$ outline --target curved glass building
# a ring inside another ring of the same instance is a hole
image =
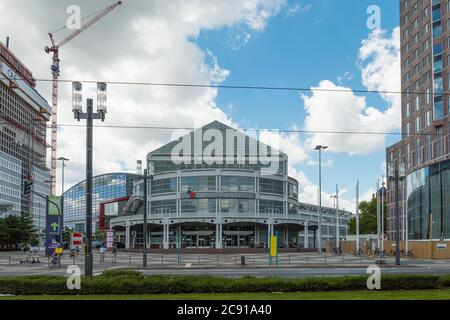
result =
[[[99,226],[99,219],[100,205],[103,203],[118,199],[123,199],[128,197],[132,194],[133,182],[136,178],[136,175],[125,173],[107,173],[109,174],[98,175],[93,178],[93,231],[97,230]],[[82,181],[64,192],[64,225],[78,232],[82,232],[85,231],[86,219],[86,198],[85,194],[86,190],[86,181]]]
[[[291,247],[314,248],[316,244],[316,232],[318,224],[317,206],[299,203],[298,198],[299,186],[298,181],[288,176],[288,157],[271,146],[265,145],[255,139],[216,121],[190,133],[148,154],[146,165],[150,175],[147,186],[148,245],[154,248],[175,248],[178,244],[186,248],[265,248],[271,235],[278,235],[279,247]],[[111,219],[111,226],[116,232],[116,239],[125,239],[124,246],[128,248],[143,246],[143,210],[143,180],[135,182],[135,190],[126,207],[124,215]],[[336,211],[331,208],[323,208],[323,240],[334,240],[336,236]],[[341,238],[345,238],[350,212],[339,211],[339,229]]]
[[[407,176],[407,193],[408,231],[409,239],[439,239],[448,237],[450,226],[450,160],[448,160],[420,169],[412,173]]]

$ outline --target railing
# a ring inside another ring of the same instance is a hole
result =
[[[359,256],[349,255],[305,253],[279,253],[278,257],[273,257],[269,262],[269,257],[267,253],[199,254],[163,254],[151,253],[151,249],[148,254],[148,264],[149,268],[162,268],[179,265],[196,267],[219,266],[225,267],[242,266],[241,257],[244,257],[245,265],[250,266],[277,266],[328,265],[354,265],[369,264],[373,263],[373,258]],[[96,250],[93,257],[94,265],[97,270],[106,269],[113,267],[123,267],[142,268],[143,262],[143,258],[141,253],[136,253],[120,252],[115,256],[108,252],[102,258]],[[22,272],[26,273],[31,269],[38,269],[44,271],[50,270],[50,261],[42,252],[39,256],[41,262],[37,263],[27,262],[25,254],[18,254],[4,255],[0,256],[0,267],[5,268],[3,271],[13,270],[18,273]],[[81,267],[84,265],[84,255],[75,256],[71,256],[66,251],[61,258],[60,263],[57,268],[64,269],[71,265],[77,265]]]

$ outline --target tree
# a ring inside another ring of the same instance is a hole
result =
[[[371,201],[363,201],[359,204],[360,214],[360,234],[377,234],[377,198],[373,194]],[[349,220],[348,226],[348,234],[356,235],[356,215]],[[384,215],[384,219],[385,231],[387,224],[387,207],[385,202]]]
[[[23,213],[19,216],[10,215],[4,218],[0,218],[0,246],[7,249],[16,248],[19,244],[32,245],[37,245],[38,241],[38,236],[33,224],[31,217],[27,214]]]
[[[103,241],[107,240],[106,239],[106,232],[103,230],[98,229],[95,233],[93,237],[94,240]]]

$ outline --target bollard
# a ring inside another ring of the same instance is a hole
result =
[[[129,266],[131,266],[131,254],[129,257]]]
[[[11,267],[11,256],[9,256],[9,267]]]
[[[288,263],[290,266],[291,262],[291,256],[289,254],[288,258],[289,256],[289,261]]]
[[[240,265],[243,266],[245,265],[245,256],[241,256],[240,259]]]
[[[161,255],[161,265],[165,264],[164,263],[164,257],[165,256]]]
[[[198,264],[200,264],[200,256],[198,256]]]
[[[325,253],[324,258],[325,264],[327,264],[326,254]]]
[[[306,263],[309,264],[308,254],[307,256],[306,254]]]
[[[216,255],[217,265],[219,265],[219,257],[220,256]]]

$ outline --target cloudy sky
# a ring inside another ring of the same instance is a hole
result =
[[[341,207],[354,211],[356,180],[360,180],[362,194],[366,199],[373,191],[377,180],[383,173],[385,148],[400,138],[394,135],[325,134],[316,131],[396,132],[400,130],[400,96],[354,93],[352,89],[400,91],[398,1],[333,0],[126,0],[123,5],[60,50],[62,79],[143,82],[273,86],[349,90],[345,93],[318,91],[271,91],[141,86],[131,85],[110,85],[108,89],[108,112],[105,125],[188,127],[198,127],[215,119],[242,129],[252,128],[313,131],[315,133],[280,133],[281,149],[290,156],[290,174],[301,182],[300,201],[317,203],[317,154],[311,149],[318,144],[327,144],[331,149],[324,154],[323,187],[323,201],[332,206],[330,196],[338,183],[342,191]],[[105,0],[1,0],[0,11],[4,13],[0,22],[0,42],[10,35],[11,49],[33,72],[37,79],[49,79],[51,58],[42,48],[49,43],[47,33],[65,25],[68,17],[67,8],[71,5],[79,5],[82,16],[87,16],[114,2]],[[135,172],[136,159],[144,159],[147,152],[169,141],[172,134],[169,130],[157,130],[130,128],[95,128],[94,174],[116,171]],[[84,178],[84,159],[85,129],[65,126],[76,124],[71,111],[71,84],[61,84],[59,102],[58,156],[70,158],[66,171],[66,189]],[[367,7],[375,4],[381,8],[381,30],[372,30],[367,27]],[[51,90],[49,82],[39,82],[38,89],[44,97],[51,101]],[[84,84],[84,97],[95,97],[95,85]],[[62,30],[55,33],[56,39],[62,40],[70,31]]]

